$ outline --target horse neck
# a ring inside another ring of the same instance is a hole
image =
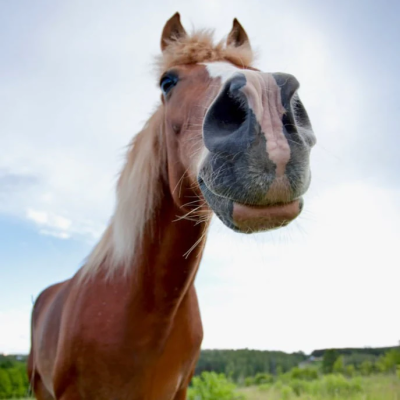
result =
[[[180,218],[183,214],[182,210],[175,204],[169,191],[164,189],[164,195],[158,210],[151,221],[149,221],[145,230],[139,252],[132,265],[132,274],[135,296],[139,295],[147,310],[161,310],[165,313],[169,311],[174,311],[193,283],[202,255],[205,243],[208,223],[206,222],[200,224]]]

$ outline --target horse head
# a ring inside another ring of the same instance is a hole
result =
[[[162,94],[162,111],[167,153],[169,186],[175,202],[189,213],[211,210],[231,229],[247,233],[272,229],[286,225],[300,214],[303,206],[303,196],[309,186],[311,177],[309,164],[310,152],[315,140],[310,121],[298,94],[299,82],[294,76],[286,73],[266,73],[252,67],[252,50],[246,32],[236,19],[226,41],[213,45],[209,32],[199,32],[192,35],[187,34],[177,13],[165,25],[161,40],[162,55],[160,59],[160,87]],[[193,202],[194,194],[199,200]]]

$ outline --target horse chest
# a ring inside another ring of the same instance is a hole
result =
[[[59,376],[69,376],[77,372],[79,378],[76,382],[80,393],[88,393],[83,398],[93,396],[94,387],[97,392],[96,399],[144,399],[171,400],[179,389],[187,386],[198,356],[202,338],[202,327],[194,289],[191,287],[172,318],[155,314],[144,315],[137,309],[138,315],[130,313],[129,307],[121,307],[125,303],[120,299],[120,307],[116,307],[111,295],[107,299],[99,297],[96,303],[90,298],[90,307],[76,304],[70,310],[81,310],[83,318],[79,318],[79,325],[74,325],[74,319],[72,314],[69,323],[71,340],[64,344],[64,365],[58,366]]]

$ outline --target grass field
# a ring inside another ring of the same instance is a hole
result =
[[[239,389],[238,392],[244,395],[247,400],[348,400],[400,400],[400,379],[395,376],[371,376],[373,377],[354,378],[350,380],[348,384],[339,380],[335,383],[334,379],[321,379],[317,381],[304,384],[297,382],[292,382],[288,384],[278,384],[253,387]]]
[[[285,383],[280,382],[270,385],[264,385],[238,389],[237,393],[243,395],[246,400],[400,400],[400,378],[395,376],[376,375],[369,377],[360,377],[347,380],[343,380],[339,377],[324,377],[313,382],[296,381],[292,381]],[[35,400],[30,398],[19,400]],[[200,400],[209,400],[207,398]]]

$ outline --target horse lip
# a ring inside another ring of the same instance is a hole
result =
[[[233,203],[233,210],[232,217],[234,225],[241,231],[261,231],[273,229],[285,226],[299,215],[302,209],[302,199],[298,198],[288,203],[283,203],[273,204],[266,206],[248,205],[236,202]]]

